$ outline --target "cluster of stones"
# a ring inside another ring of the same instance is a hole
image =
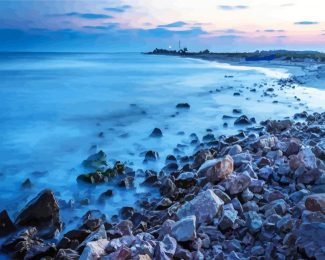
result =
[[[38,259],[42,257],[49,259],[194,259],[302,259],[306,258],[325,259],[325,113],[308,114],[304,112],[296,115],[297,122],[286,120],[261,122],[263,127],[244,131],[237,135],[203,138],[202,142],[196,142],[196,153],[187,157],[186,163],[181,163],[182,159],[172,155],[168,156],[167,164],[173,163],[174,167],[165,174],[148,171],[144,184],[158,187],[161,194],[161,199],[148,198],[140,200],[137,208],[123,208],[118,221],[110,221],[98,210],[90,211],[85,214],[77,228],[66,233],[55,243],[49,243],[47,239],[56,236],[62,229],[58,204],[52,192],[48,190],[42,192],[21,211],[13,224],[5,210],[0,215],[0,235],[7,235],[13,233],[2,245],[1,250],[19,259]],[[102,172],[96,172],[82,180],[92,183],[102,182]],[[116,166],[111,172],[123,172],[126,170]]]

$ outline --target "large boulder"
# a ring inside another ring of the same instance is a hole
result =
[[[205,175],[210,182],[215,183],[222,180],[226,178],[233,172],[234,166],[234,162],[231,156],[230,155],[226,155],[225,157],[215,160],[215,162],[213,166],[207,170]]]
[[[210,223],[217,214],[221,212],[224,204],[224,202],[210,189],[207,190],[200,193],[192,200],[186,203],[179,208],[176,214],[179,219],[181,219],[188,216],[195,215],[198,224],[205,223]]]
[[[39,232],[43,237],[48,238],[54,237],[58,231],[62,230],[62,224],[60,220],[60,211],[58,203],[52,191],[47,189],[39,193],[33,200],[29,202],[26,206],[18,215],[14,223],[19,226],[32,226],[37,228],[43,232]]]
[[[172,236],[179,242],[183,242],[193,240],[196,238],[196,219],[195,215],[190,216],[186,217],[185,217],[180,220],[174,224],[171,230]]]

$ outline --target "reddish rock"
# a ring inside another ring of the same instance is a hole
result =
[[[325,193],[321,193],[323,194],[316,194],[310,195],[306,198],[305,203],[306,208],[311,211],[320,211],[325,213]]]
[[[226,178],[233,172],[234,168],[234,162],[231,156],[230,155],[226,155],[226,156],[220,159],[216,160],[215,165],[210,168],[207,170],[206,175],[207,178],[210,182],[215,183],[222,180]]]

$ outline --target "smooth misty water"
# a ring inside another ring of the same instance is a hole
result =
[[[201,137],[206,133],[206,129],[212,129],[215,135],[235,133],[239,130],[233,126],[233,119],[228,120],[229,127],[224,129],[222,115],[232,115],[233,108],[242,109],[244,114],[254,118],[258,121],[273,117],[282,118],[307,109],[316,109],[321,106],[324,93],[319,90],[300,87],[279,91],[275,80],[289,76],[284,69],[273,69],[236,66],[183,58],[134,54],[0,54],[0,178],[0,210],[6,208],[13,218],[22,206],[43,188],[52,188],[59,199],[76,201],[76,209],[64,210],[64,219],[70,220],[92,208],[97,207],[96,201],[101,193],[112,186],[108,184],[95,186],[79,186],[75,178],[84,171],[79,164],[96,150],[105,150],[112,165],[116,159],[126,162],[135,169],[148,168],[159,170],[164,164],[166,155],[172,153],[177,144],[188,144],[190,134],[194,132]],[[114,195],[106,204],[97,206],[109,216],[116,213],[119,207],[134,205],[137,199],[149,192],[155,195],[157,191],[139,186],[141,178],[137,178],[136,188],[127,190],[114,188]],[[143,152],[150,149],[159,152],[161,160],[154,164],[142,165]],[[154,127],[162,128],[164,137],[157,140],[148,137]],[[177,111],[175,104],[187,101],[191,106],[190,111]],[[262,96],[264,90],[273,86],[278,97]],[[26,178],[30,178],[33,184],[32,189],[22,189],[21,184]],[[78,201],[89,197],[91,206],[78,206]],[[184,154],[191,153],[193,148],[189,147],[184,150]],[[257,92],[253,93],[248,90],[255,85]],[[232,96],[237,91],[241,92],[241,96]],[[295,95],[302,97],[301,102],[295,99]],[[104,132],[104,137],[98,137],[99,132]],[[185,135],[180,135],[179,131],[184,131]],[[225,77],[230,74],[233,78]],[[90,149],[95,145],[97,149]]]

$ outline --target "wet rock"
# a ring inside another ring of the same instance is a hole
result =
[[[233,227],[237,218],[237,212],[234,208],[232,204],[226,204],[225,206],[224,204],[224,209],[220,220],[219,222],[219,226],[221,230],[225,230]]]
[[[247,125],[251,124],[251,122],[249,118],[245,115],[243,115],[241,116],[235,120],[234,124],[237,125]]]
[[[22,188],[26,189],[30,189],[32,187],[32,183],[28,177],[22,184]]]
[[[233,109],[233,113],[236,114],[241,114],[242,112],[242,110],[240,109]]]
[[[159,138],[163,136],[161,129],[158,128],[154,128],[150,135],[150,137]]]
[[[124,178],[119,182],[118,186],[119,184],[119,187],[128,188],[133,187],[134,181],[134,177],[132,176],[128,176]]]
[[[172,259],[176,251],[177,245],[177,244],[176,240],[172,237],[168,235],[166,235],[162,241],[158,242],[158,243],[155,249],[154,259]]]
[[[233,171],[234,167],[234,163],[232,158],[230,155],[226,155],[225,157],[218,159],[213,160],[213,166],[211,167],[207,170],[205,175],[210,182],[215,183],[224,179],[230,175]]]
[[[132,207],[122,207],[119,212],[119,216],[120,215],[122,219],[128,219],[132,217],[135,212],[134,208]]]
[[[6,210],[4,210],[0,212],[0,237],[9,235],[11,233],[15,231],[16,229],[15,225],[14,225],[9,216]]]
[[[106,239],[100,239],[100,240],[89,242],[85,247],[80,257],[80,260],[87,260],[98,259],[105,255],[106,253],[105,249],[109,243],[110,242]]]
[[[116,225],[116,229],[120,231],[123,236],[128,235],[132,235],[133,223],[129,220],[124,220],[122,221],[118,224]]]
[[[57,254],[55,258],[53,259],[56,260],[78,260],[80,256],[77,251],[70,249],[60,249]]]
[[[179,219],[183,218],[187,216],[195,215],[197,220],[197,224],[206,223],[210,223],[217,214],[221,212],[224,202],[210,189],[207,190],[200,193],[192,200],[182,205],[178,210],[176,214]]]
[[[188,188],[196,184],[197,182],[195,174],[192,172],[182,172],[177,178],[175,182],[176,186],[179,187],[184,188]]]
[[[176,108],[179,109],[190,109],[190,105],[187,103],[180,103],[176,105]]]
[[[163,210],[170,207],[173,203],[169,198],[162,198],[158,203],[156,207],[157,210]]]
[[[82,224],[81,229],[84,229],[93,231],[97,230],[100,226],[106,222],[106,216],[101,211],[97,210],[89,210],[83,215],[82,220]]]
[[[325,193],[321,193],[323,194],[315,194],[307,196],[306,201],[305,199],[305,203],[306,209],[307,209],[311,211],[320,211],[324,213],[325,213]]]
[[[242,172],[244,173],[238,173],[235,177],[234,175],[229,179],[227,180],[226,184],[226,188],[229,192],[231,195],[238,194],[242,192],[249,187],[250,183],[251,183],[251,179],[248,173],[246,172]]]
[[[288,120],[270,120],[266,122],[266,130],[270,133],[275,133],[273,134],[280,133],[289,129],[292,125],[293,124],[292,121]]]
[[[314,153],[319,159],[324,160],[325,160],[325,141],[321,141],[314,147],[313,151]]]
[[[260,216],[257,212],[253,211],[250,211],[245,213],[245,217],[247,226],[250,232],[254,234],[255,233],[259,231],[262,227],[262,220]]]
[[[158,152],[157,152],[150,150],[146,152],[145,155],[145,162],[151,161],[155,161],[159,159],[159,155]]]
[[[168,155],[166,158],[165,163],[167,164],[173,162],[177,162],[177,160],[175,156],[173,155]]]
[[[176,190],[176,186],[174,182],[169,178],[165,178],[162,183],[160,187],[160,194],[163,196],[172,197],[174,194]]]
[[[106,163],[107,157],[107,156],[103,151],[99,151],[99,152],[94,154],[90,156],[85,160],[83,162],[83,166],[89,168],[98,169],[102,167],[107,166],[107,161]]]
[[[19,226],[33,226],[43,231],[41,236],[48,237],[54,237],[58,231],[62,230],[62,224],[60,220],[60,212],[58,203],[52,191],[50,190],[42,190],[33,200],[29,202],[26,206],[18,215],[14,223]]]
[[[179,242],[183,242],[193,240],[196,238],[196,218],[193,214],[192,216],[188,216],[183,218],[175,223],[172,228],[171,231],[172,236]]]
[[[214,159],[213,158],[213,156],[210,150],[202,150],[200,151],[194,155],[194,160],[192,166],[195,169],[201,168],[199,167],[208,160]]]

